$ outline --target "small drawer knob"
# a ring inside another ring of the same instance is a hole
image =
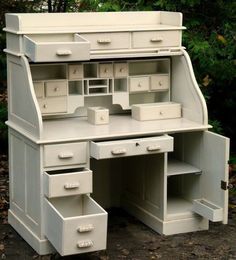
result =
[[[77,69],[75,69],[74,71],[73,69],[73,74],[77,74]]]
[[[46,103],[45,105],[44,103],[43,108],[46,109],[47,107]]]
[[[64,189],[69,190],[74,189],[78,189],[80,185],[79,186],[79,182],[74,182],[76,183],[67,183],[64,185]]]
[[[160,80],[159,82],[159,86],[162,86],[162,82]]]
[[[142,87],[142,84],[140,83],[138,83],[138,87]]]
[[[124,72],[124,69],[122,68],[121,67],[120,72]]]
[[[85,241],[81,241],[77,243],[77,247],[80,248],[85,248],[92,247],[93,246],[93,242],[91,240],[87,240]]]
[[[88,225],[79,226],[77,230],[80,234],[81,233],[89,232],[93,230],[94,230],[94,226],[92,224],[88,224]]]
[[[107,73],[108,71],[108,69],[105,69],[104,72]]]
[[[100,118],[101,121],[104,121],[105,119],[104,115],[103,117],[102,115]]]
[[[60,89],[57,87],[55,87],[54,90],[56,92]]]

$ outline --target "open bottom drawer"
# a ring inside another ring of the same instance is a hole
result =
[[[68,197],[56,198],[50,200],[44,199],[45,219],[45,235],[55,248],[62,256],[67,255],[76,254],[106,249],[107,221],[107,212],[95,202],[92,198],[87,195],[80,195],[76,196],[72,196]]]

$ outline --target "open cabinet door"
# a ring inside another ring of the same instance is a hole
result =
[[[221,186],[225,184],[228,185],[228,170],[229,148],[229,138],[207,131],[203,133],[202,144],[202,149],[201,157],[202,165],[201,186],[201,190],[202,198],[194,201],[193,208],[195,212],[212,221],[221,221],[225,224],[227,224],[228,218],[228,189]]]

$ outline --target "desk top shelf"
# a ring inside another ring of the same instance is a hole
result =
[[[88,123],[87,117],[75,118],[60,119],[50,120],[45,120],[43,124],[44,126],[43,137],[37,142],[44,143],[65,142],[79,140],[90,140],[107,139],[118,138],[133,137],[141,135],[156,135],[166,133],[172,133],[177,132],[205,130],[211,127],[210,125],[203,125],[183,118],[169,119],[164,120],[142,121],[142,122],[134,120],[130,115],[110,115],[110,123],[107,125],[99,125],[99,126]]]

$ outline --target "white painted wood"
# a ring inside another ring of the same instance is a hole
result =
[[[133,48],[152,48],[159,47],[157,48],[164,47],[174,47],[179,46],[181,36],[179,31],[152,31],[150,32],[134,32],[132,35],[132,44]]]
[[[120,78],[127,77],[128,75],[128,65],[127,63],[119,62],[119,63],[117,62],[115,63],[114,64],[114,77],[116,78]]]
[[[113,76],[113,64],[111,63],[100,63],[99,66],[99,76],[102,78],[112,78]]]
[[[66,170],[50,171],[44,172],[44,193],[48,198],[68,196],[81,194],[92,193],[92,171],[88,169],[84,168],[80,168],[72,170],[68,169]]]
[[[152,75],[150,78],[150,90],[155,91],[163,91],[168,90],[170,85],[169,80],[169,75]]]
[[[68,74],[69,80],[82,79],[83,77],[84,72],[83,71],[83,65],[81,64],[75,64],[71,65],[68,65],[69,69],[68,67],[69,76]]]
[[[46,81],[45,84],[46,95],[47,97],[64,96],[68,95],[68,85],[67,81],[63,81],[59,80],[61,81]]]
[[[117,141],[94,142],[90,142],[90,155],[94,158],[98,159],[111,158],[123,156],[129,156],[146,154],[161,153],[173,150],[173,139],[169,136],[165,135],[163,136],[147,138],[132,139]]]
[[[76,165],[85,164],[87,161],[87,144],[86,142],[82,142],[80,143],[69,143],[65,144],[45,145],[44,148],[44,166],[46,167],[62,165]]]
[[[60,97],[55,97],[40,99],[38,99],[38,103],[42,114],[49,114],[66,113],[67,111],[67,100],[66,96],[62,96]]]
[[[108,124],[109,122],[109,110],[103,107],[88,107],[88,122],[95,125],[99,125]]]
[[[169,159],[168,162],[167,171],[167,175],[170,176],[174,175],[189,174],[201,174],[202,172],[203,171],[189,164],[182,161],[181,161],[174,159]]]
[[[132,92],[144,92],[149,90],[149,77],[143,76],[141,77],[130,77],[129,80],[129,91]]]
[[[123,32],[121,33],[81,33],[80,35],[88,41],[91,45],[91,50],[95,50],[118,49],[128,49],[130,45],[130,37],[129,33]]]
[[[24,36],[23,39],[23,47],[25,55],[31,59],[31,60],[35,62],[66,61],[85,60],[89,60],[90,43],[83,39],[82,37],[71,34],[72,35],[66,35],[64,39],[60,36],[54,35],[51,40],[49,36],[46,37],[42,35],[38,35]]]
[[[137,120],[142,121],[151,120],[164,119],[177,118],[181,117],[181,104],[176,103],[172,102],[163,102],[159,103],[154,103],[142,104],[132,105],[132,117]]]
[[[204,144],[202,153],[203,167],[203,174],[201,178],[202,199],[204,199],[217,206],[223,209],[222,222],[227,225],[228,219],[228,190],[221,189],[221,181],[228,183],[228,170],[229,148],[229,139],[223,136],[210,132],[206,131],[203,135],[203,142]],[[214,149],[211,148],[214,147]]]
[[[90,196],[85,195],[73,197],[66,197],[51,199],[50,201],[45,198],[44,205],[46,219],[45,224],[45,235],[61,255],[67,255],[76,254],[106,249],[107,216],[107,214]]]
[[[44,82],[42,81],[34,81],[33,83],[36,97],[39,98],[43,98],[45,94],[44,89]]]
[[[198,200],[194,200],[193,203],[193,211],[209,220],[216,222],[219,221],[222,221],[223,217],[223,209],[219,207],[204,199],[200,199]]]

